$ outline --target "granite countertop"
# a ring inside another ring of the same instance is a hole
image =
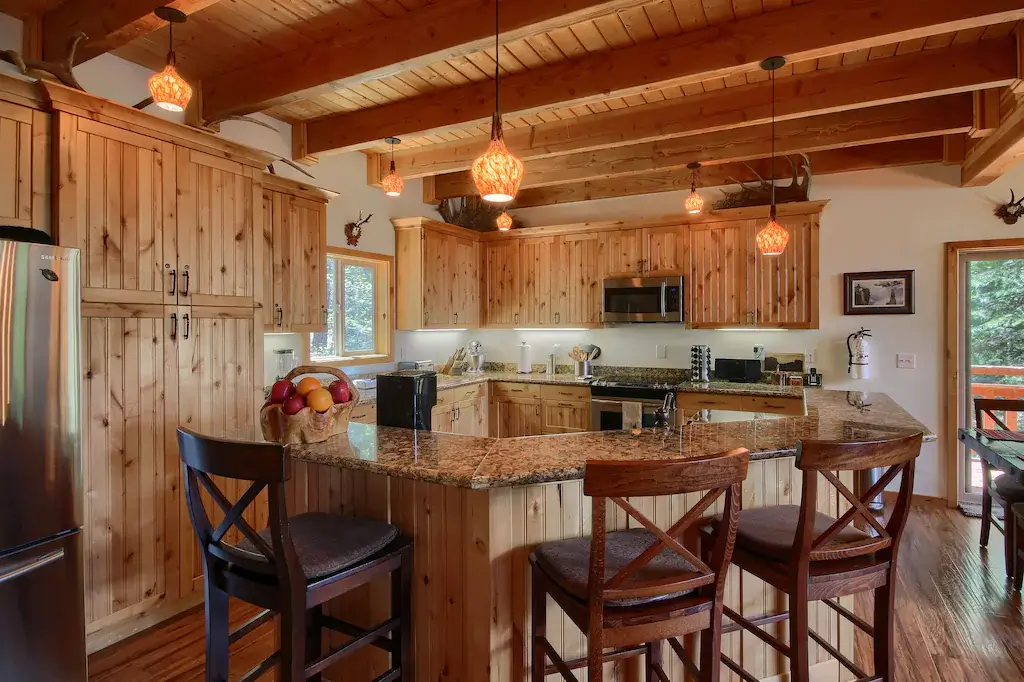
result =
[[[557,385],[574,385],[589,386],[593,380],[581,380],[570,374],[553,374],[541,373],[521,374],[514,372],[487,371],[481,374],[464,374],[456,376],[437,374],[438,391],[492,381]],[[677,385],[676,390],[680,392],[782,397],[793,397],[798,398],[803,396],[803,387],[783,386],[759,383],[741,383],[721,382],[699,383],[684,382]],[[360,404],[371,405],[376,403],[376,389],[360,389]]]
[[[933,433],[882,392],[866,394],[814,389],[807,391],[805,416],[758,418],[742,421],[691,424],[671,429],[645,429],[638,434],[628,431],[612,431],[505,439],[455,435],[352,423],[347,433],[318,444],[288,446],[289,455],[299,460],[475,489],[537,484],[582,478],[586,459],[662,459],[695,457],[739,447],[749,448],[753,459],[793,456],[798,439],[857,440],[923,432],[927,440],[936,440]]]

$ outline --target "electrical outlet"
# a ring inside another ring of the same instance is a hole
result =
[[[403,361],[405,360],[405,350],[403,346],[401,349],[400,347],[400,354],[399,359]]]
[[[667,359],[667,346],[664,344],[656,344],[656,359]]]
[[[899,353],[897,356],[897,368],[904,369],[916,369],[916,355],[911,353]]]
[[[816,351],[812,349],[805,351],[805,359],[809,366],[816,366]]]

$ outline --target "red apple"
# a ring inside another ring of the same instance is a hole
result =
[[[331,383],[328,390],[329,390],[335,404],[342,403],[347,403],[351,398],[351,394],[347,383],[339,379]]]
[[[283,379],[273,384],[270,394],[270,401],[273,403],[283,403],[295,393],[295,386],[291,381]]]
[[[285,400],[282,406],[282,411],[287,415],[294,415],[306,407],[306,400],[302,397],[297,395],[293,395],[286,400]]]

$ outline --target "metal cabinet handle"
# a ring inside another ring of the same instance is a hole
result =
[[[537,404],[535,406],[535,416],[540,416],[540,406],[541,405]]]
[[[283,326],[283,310],[280,306],[275,304],[275,315],[277,318],[276,326],[280,327]]]
[[[184,338],[186,341],[189,337],[190,331],[190,315],[186,313],[182,316],[185,323]]]
[[[644,270],[645,272],[649,272],[649,267],[648,263],[649,263],[648,259],[643,259],[643,264]]]
[[[668,285],[667,281],[663,281],[661,285],[661,294],[660,299],[661,311],[661,315],[663,318],[667,317],[667,291]]]
[[[457,422],[460,418],[461,413],[460,408],[455,408],[455,418]]]
[[[176,313],[171,313],[170,317],[172,324],[172,328],[170,336],[171,340],[175,340],[177,336],[178,319]]]
[[[177,275],[175,269],[171,269],[169,272],[170,280],[170,289],[167,295],[174,296],[176,293],[176,289]]]
[[[19,577],[62,559],[65,555],[65,550],[61,548],[27,561],[15,563],[8,569],[0,569],[0,584]]]
[[[458,312],[454,313],[454,320],[455,324],[458,324]]]
[[[189,282],[190,284],[189,270],[188,266],[185,266],[183,274],[184,278],[184,288],[181,296],[187,297],[189,294]]]
[[[327,306],[322,306],[322,314],[324,327],[328,324],[328,311],[326,307]]]
[[[554,320],[556,324],[560,323],[560,313],[556,312],[554,316]]]
[[[427,326],[429,323],[429,312],[424,311],[424,326]]]
[[[514,324],[517,325],[519,324],[519,315],[518,313],[514,313]]]

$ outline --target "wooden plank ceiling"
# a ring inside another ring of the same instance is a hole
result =
[[[493,0],[174,0],[191,18],[175,32],[179,69],[203,91],[204,119],[261,111],[294,125],[297,156],[360,148],[368,153],[371,179],[385,163],[383,137],[401,135],[395,162],[405,177],[435,177],[429,185],[435,199],[471,189],[465,169],[487,143],[495,61],[503,78],[502,98],[508,143],[525,161],[532,202],[611,194],[616,177],[633,193],[674,188],[687,162],[726,165],[761,159],[768,153],[769,84],[756,63],[774,53],[791,57],[777,79],[781,150],[814,153],[834,172],[848,162],[857,168],[934,160],[940,139],[946,163],[965,163],[964,184],[988,183],[1020,154],[1024,115],[1015,115],[1021,74],[1017,30],[1024,13],[1024,0],[518,0],[503,0],[501,49],[493,48]],[[55,51],[75,29],[89,33],[85,56],[107,51],[154,69],[162,68],[167,49],[167,29],[143,18],[160,3],[149,0],[0,0],[0,11],[41,17],[45,49]],[[855,148],[859,153],[823,155],[828,150]],[[894,153],[891,143],[908,143]]]

